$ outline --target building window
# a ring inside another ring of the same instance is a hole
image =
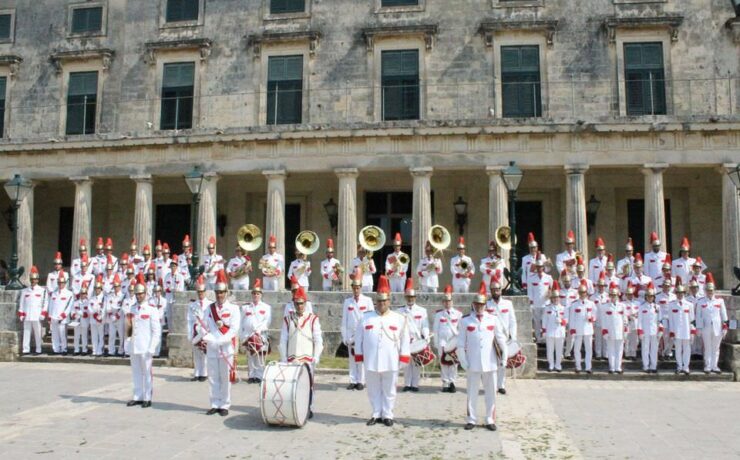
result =
[[[89,8],[75,8],[72,12],[72,21],[71,32],[76,34],[81,33],[93,33],[102,31],[103,7],[91,7]]]
[[[69,77],[67,103],[66,134],[70,135],[91,134],[95,132],[98,77],[98,73],[95,70],[91,72],[80,72],[70,73]]]
[[[627,115],[631,116],[648,115],[666,115],[665,79],[662,43],[629,43],[624,45],[625,74]]]
[[[0,138],[4,137],[4,126],[6,107],[5,109],[6,103],[6,93],[7,77],[0,77]]]
[[[300,13],[305,12],[305,0],[270,0],[270,14]]]
[[[166,22],[198,21],[199,13],[199,0],[167,0],[166,11]]]
[[[417,0],[381,0],[381,7],[408,6],[414,6],[418,5],[419,1]]]
[[[270,56],[268,62],[267,109],[267,124],[286,124],[301,123],[302,117],[303,55],[293,56]]]
[[[392,51],[382,51],[381,57],[382,79],[382,108],[383,120],[410,120],[419,119],[420,108],[419,73],[419,59],[418,50],[396,50]]]
[[[192,128],[194,90],[194,79],[195,63],[190,62],[164,64],[163,76],[160,129],[164,130],[179,129],[188,129]]]
[[[527,117],[538,117],[542,115],[541,98],[541,89],[539,57],[539,45],[529,46],[509,46],[501,47],[502,108],[504,117],[516,118]]]
[[[12,18],[12,14],[0,14],[0,40],[6,41],[11,40]]]

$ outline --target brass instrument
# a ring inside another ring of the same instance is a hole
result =
[[[255,224],[246,224],[239,228],[237,232],[237,243],[244,251],[250,252],[256,250],[262,243],[261,231]]]
[[[300,260],[300,264],[299,265],[294,272],[294,275],[298,278],[299,278],[304,275],[304,274],[308,267],[308,263],[304,260]]]
[[[465,272],[467,272],[469,268],[469,264],[464,260],[462,260],[459,264],[460,268]]]
[[[320,245],[320,241],[318,235],[314,232],[309,230],[305,230],[300,232],[297,236],[295,240],[296,249],[301,253],[306,255],[310,255],[314,253],[318,250]]]
[[[430,245],[436,250],[434,256],[437,257],[441,257],[443,251],[447,249],[451,243],[451,236],[448,230],[444,227],[440,225],[434,225],[429,230],[427,236]]]
[[[362,260],[360,265],[363,273],[370,273],[370,264],[372,260],[372,252],[369,252],[370,255],[366,255]]]
[[[373,252],[380,250],[385,244],[385,235],[382,229],[376,226],[370,226],[363,227],[358,236],[359,244],[369,253],[368,257],[371,257]]]
[[[250,260],[246,260],[245,263],[241,264],[233,273],[232,278],[237,279],[243,278],[245,276],[249,274],[252,270],[252,265]]]
[[[398,258],[398,262],[402,265],[404,265],[408,264],[410,259],[409,258],[407,254],[403,253],[401,253]]]
[[[268,259],[261,258],[259,262],[258,267],[261,271],[264,276],[268,277],[272,277],[276,276],[277,269]]]
[[[343,265],[342,267],[341,263],[336,263],[338,264],[335,264],[333,269],[334,271],[334,273],[337,279],[339,279],[344,272],[345,271]]]
[[[512,239],[511,228],[507,226],[499,226],[495,232],[494,239],[498,247],[504,250],[510,250],[512,246]]]

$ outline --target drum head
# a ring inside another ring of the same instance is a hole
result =
[[[295,426],[302,427],[306,422],[308,417],[311,382],[310,372],[307,364],[291,364],[271,362],[265,368],[260,388],[260,407],[263,420],[267,425]]]
[[[308,418],[308,415],[310,403],[310,391],[311,387],[310,372],[307,364],[302,364],[296,380],[294,398],[294,415],[296,426],[300,427],[304,426]]]
[[[512,339],[507,342],[507,357],[511,357],[517,354],[521,349],[521,347],[517,340]]]
[[[412,342],[411,343],[409,347],[410,354],[415,354],[420,352],[424,350],[428,345],[428,340],[424,339],[417,339]]]

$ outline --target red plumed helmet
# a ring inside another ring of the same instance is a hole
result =
[[[407,278],[405,286],[405,296],[410,297],[415,297],[415,292],[413,278]]]
[[[390,299],[390,286],[388,278],[384,275],[381,275],[379,278],[378,284],[376,292],[377,293],[376,298],[379,300],[386,300]]]

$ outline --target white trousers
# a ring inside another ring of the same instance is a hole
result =
[[[485,397],[485,424],[491,424],[495,423],[495,390],[496,371],[486,372],[477,372],[467,371],[467,423],[475,424],[477,420],[476,413],[476,409],[480,386],[482,381]]]
[[[131,354],[130,360],[132,371],[134,391],[133,400],[138,401],[151,401],[153,392],[152,379],[152,355],[148,353],[144,354]]]
[[[703,328],[702,332],[704,347],[704,366],[705,370],[719,370],[718,362],[720,351],[720,344],[722,339],[722,335],[714,335],[710,328]]]
[[[669,337],[668,331],[669,329],[667,325],[665,328],[665,333],[662,338],[663,342],[662,357],[670,357],[672,353],[673,347],[673,338]]]
[[[263,290],[266,291],[277,291],[278,289],[278,277],[263,277]]]
[[[376,372],[367,370],[367,385],[368,395],[372,409],[372,418],[384,418],[393,419],[393,409],[395,404],[396,394],[396,385],[398,377],[398,371]]]
[[[200,348],[193,346],[194,377],[207,377],[206,354]]]
[[[453,291],[456,293],[468,293],[471,282],[470,278],[458,278],[454,277],[452,280]]]
[[[611,371],[622,371],[622,364],[624,345],[624,339],[611,339],[609,338],[604,340],[606,347],[606,354],[608,359],[609,369]]]
[[[632,330],[627,333],[626,337],[625,346],[625,356],[630,357],[636,357],[637,352],[638,336],[636,330]]]
[[[689,371],[689,367],[691,356],[691,339],[674,339],[677,368],[678,371]]]
[[[532,314],[532,319],[533,323],[532,327],[535,334],[535,337],[538,343],[542,341],[542,316],[543,308],[534,305],[530,305],[530,309]]]
[[[452,384],[454,384],[458,377],[458,364],[452,365],[440,365],[440,370],[443,387],[448,387]]]
[[[574,342],[574,335],[568,334],[567,333],[565,340],[565,348],[564,355],[566,356],[570,356],[573,350]]]
[[[76,353],[81,351],[85,353],[88,351],[88,338],[90,326],[88,319],[83,319],[78,326],[74,328],[74,352]]]
[[[364,385],[366,382],[364,364],[363,362],[355,362],[355,355],[351,351],[354,347],[350,347],[350,352],[348,357],[348,361],[350,384],[357,384],[359,383]]]
[[[692,342],[692,349],[691,347],[692,354],[697,355],[703,355],[703,338],[699,332],[698,334],[693,337]]]
[[[118,353],[122,354],[124,351],[124,345],[123,347],[124,339],[124,318],[121,318],[108,324],[108,350],[109,354],[116,354],[116,337],[119,343],[118,348]]]
[[[238,279],[232,280],[232,289],[237,290],[246,290],[246,291],[250,290],[250,282],[249,284],[250,279],[249,276],[243,276],[242,278]]]
[[[254,355],[247,353],[248,373],[248,378],[257,378],[262,379],[264,372],[264,365],[265,355],[254,354]]]
[[[574,352],[575,366],[576,370],[581,370],[581,364],[582,356],[581,352],[582,344],[585,349],[585,370],[590,371],[592,367],[592,335],[575,335],[574,342]]]
[[[30,344],[31,336],[33,333],[35,348],[35,352],[40,354],[41,350],[41,326],[40,321],[36,320],[34,321],[28,320],[23,321],[23,338],[22,353],[26,354],[30,352]]]
[[[67,325],[58,320],[51,320],[52,349],[55,353],[67,352]]]
[[[547,353],[548,367],[550,370],[554,369],[558,370],[562,370],[563,344],[565,338],[559,337],[558,338],[552,337],[546,337],[546,349]]]
[[[436,287],[434,287],[422,285],[421,290],[426,293],[436,293],[438,288]]]
[[[99,356],[103,354],[104,338],[104,324],[97,321],[93,319],[90,325],[91,335],[92,355]]]
[[[643,366],[643,370],[657,370],[657,352],[659,339],[657,335],[643,335],[641,339],[641,351]]]
[[[607,354],[607,349],[606,340],[601,333],[601,326],[599,322],[594,322],[594,330],[596,331],[594,334],[594,355],[598,358],[605,357]]]
[[[407,366],[404,371],[404,382],[405,386],[417,387],[418,388],[421,376],[421,366],[417,366],[412,360]]]
[[[229,366],[226,361],[227,358],[231,363],[233,356],[225,357],[207,357],[207,366],[209,386],[209,390],[211,408],[224,409],[229,409],[231,402],[231,383],[229,379]]]
[[[397,293],[404,292],[405,287],[406,277],[396,276],[389,276],[389,282],[391,291]]]
[[[371,284],[368,285],[363,283],[361,290],[361,292],[366,293],[374,292],[373,291],[373,285]]]

